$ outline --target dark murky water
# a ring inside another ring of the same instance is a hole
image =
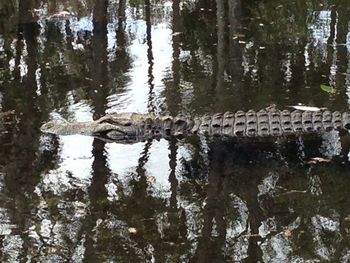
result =
[[[101,0],[52,1],[0,0],[0,180],[0,261],[5,262],[191,262],[350,262],[350,177],[348,155],[350,142],[348,136],[340,138],[337,133],[326,134],[318,140],[298,140],[288,143],[242,144],[214,141],[209,138],[193,138],[182,141],[164,140],[132,144],[107,144],[91,137],[75,136],[57,137],[45,136],[38,131],[41,124],[50,119],[64,118],[73,121],[92,120],[111,112],[153,112],[159,114],[184,112],[194,114],[263,108],[274,103],[280,108],[299,103],[342,111],[348,109],[350,101],[350,2],[345,0],[246,1],[234,0],[151,1]],[[333,158],[329,163],[309,164],[310,157]],[[320,88],[321,83],[334,87],[336,93],[330,93]]]

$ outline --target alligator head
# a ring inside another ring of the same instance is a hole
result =
[[[120,142],[126,142],[137,141],[142,134],[142,130],[147,119],[151,119],[155,116],[147,114],[127,113],[107,115],[95,121],[87,122],[57,122],[51,121],[42,125],[40,129],[43,133],[47,133],[59,135],[72,135],[76,134],[94,136],[107,141]]]

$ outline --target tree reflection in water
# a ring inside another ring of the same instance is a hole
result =
[[[104,0],[100,1],[0,1],[0,112],[11,113],[0,119],[0,259],[4,262],[36,261],[41,262],[242,262],[289,262],[350,262],[348,190],[349,186],[348,173],[349,136],[332,132],[315,139],[278,140],[266,143],[238,143],[203,137],[141,142],[134,144],[108,144],[93,138],[80,136],[56,137],[40,134],[39,127],[45,120],[62,118],[77,121],[91,120],[115,111],[136,111],[175,115],[180,112],[199,114],[251,108],[259,109],[275,103],[280,108],[301,103],[342,111],[349,107],[349,40],[348,1],[299,1],[287,3],[280,1],[165,1]],[[321,83],[333,86],[337,93],[327,93],[319,88]],[[326,157],[332,162],[310,163],[311,157]]]

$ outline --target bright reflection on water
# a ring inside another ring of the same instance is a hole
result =
[[[197,115],[208,113],[253,109],[257,110],[275,104],[280,109],[299,103],[341,111],[348,110],[350,94],[350,44],[349,1],[341,0],[336,3],[329,1],[220,1],[137,1],[133,0],[51,1],[0,0],[0,262],[320,262],[350,262],[349,158],[350,136],[331,131],[317,138],[297,138],[291,141],[279,140],[263,143],[236,143],[203,137],[192,137],[179,141],[165,139],[128,144],[106,143],[92,137],[76,136],[57,137],[41,134],[38,127],[45,121],[90,121],[112,112],[149,112],[174,115],[181,112]],[[320,88],[321,84],[333,86],[335,93]]]

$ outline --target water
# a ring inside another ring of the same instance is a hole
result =
[[[350,8],[349,1],[237,1],[164,1],[106,1],[24,1],[0,0],[0,113],[0,159],[0,258],[2,262],[292,262],[350,262],[350,211],[348,207],[350,180],[348,157],[349,138],[332,132],[314,140],[298,139],[290,142],[248,143],[236,144],[208,138],[187,138],[183,141],[165,140],[127,144],[105,143],[91,137],[77,136],[56,137],[40,134],[39,126],[49,120],[88,121],[112,112],[153,112],[157,114],[176,114],[180,112],[198,115],[206,113],[264,108],[272,104],[282,109],[287,106],[301,104],[343,111],[349,108],[350,80],[350,25],[348,20]],[[332,161],[313,164],[309,162],[314,157],[321,157]],[[321,89],[321,84],[334,87],[334,94]]]

